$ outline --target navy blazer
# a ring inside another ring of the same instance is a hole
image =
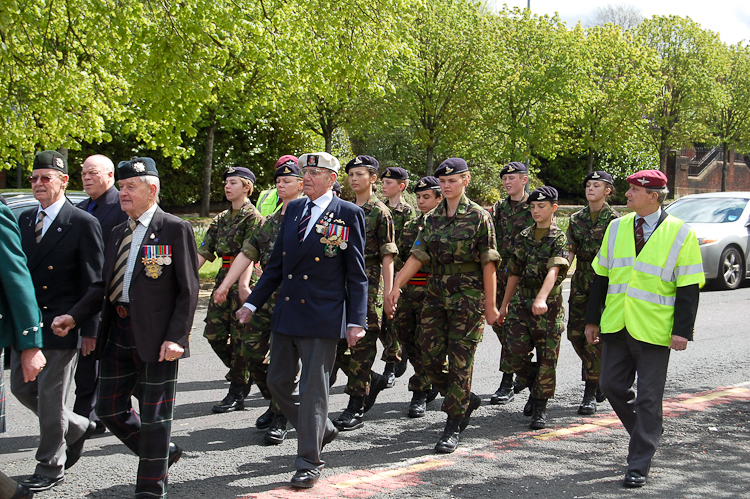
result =
[[[298,238],[298,225],[308,199],[295,200],[289,203],[269,263],[247,301],[259,309],[280,285],[279,298],[274,310],[271,326],[272,331],[287,335],[317,338],[344,338],[347,323],[366,326],[368,285],[363,252],[365,228],[364,213],[361,208],[334,195],[332,201],[322,214],[321,219],[332,213],[332,222],[342,221],[349,231],[346,249],[338,248],[335,255],[331,257],[325,255],[325,244],[321,242],[321,235],[313,228],[301,245]],[[320,219],[309,223],[322,223]]]
[[[93,215],[99,222],[101,226],[103,239],[106,246],[113,228],[118,225],[127,221],[128,217],[126,213],[122,211],[119,200],[119,191],[113,186],[103,194],[96,200],[97,206]],[[87,211],[92,200],[90,197],[76,205],[80,209]]]

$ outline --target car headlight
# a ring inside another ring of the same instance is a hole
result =
[[[719,238],[701,237],[700,237],[696,239],[698,239],[699,245],[702,245],[717,242]]]

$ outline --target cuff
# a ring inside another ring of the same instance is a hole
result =
[[[390,254],[397,255],[398,253],[398,249],[395,243],[391,242],[392,243],[387,243],[381,246],[380,248],[380,252],[381,258],[386,256]]]
[[[255,313],[257,309],[258,308],[254,305],[247,302],[246,301],[243,305],[244,308],[248,308],[251,312]]]

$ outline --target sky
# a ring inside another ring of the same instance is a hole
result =
[[[715,0],[708,2],[696,0],[615,0],[610,2],[586,0],[530,0],[531,9],[534,13],[552,15],[557,11],[560,17],[570,28],[580,21],[584,24],[598,6],[625,4],[635,6],[647,18],[657,15],[677,15],[690,18],[700,24],[702,28],[719,33],[722,41],[729,44],[735,44],[743,40],[750,41],[750,0]],[[488,0],[487,4],[501,9],[503,4],[513,7],[525,8],[528,0]]]

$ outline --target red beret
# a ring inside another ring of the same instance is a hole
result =
[[[281,157],[280,157],[276,163],[274,168],[278,168],[288,163],[291,164],[297,165],[298,163],[298,159],[296,156],[290,155],[285,155]]]
[[[667,186],[667,178],[665,174],[658,170],[642,170],[626,178],[626,181],[632,185],[650,188],[662,188]]]

